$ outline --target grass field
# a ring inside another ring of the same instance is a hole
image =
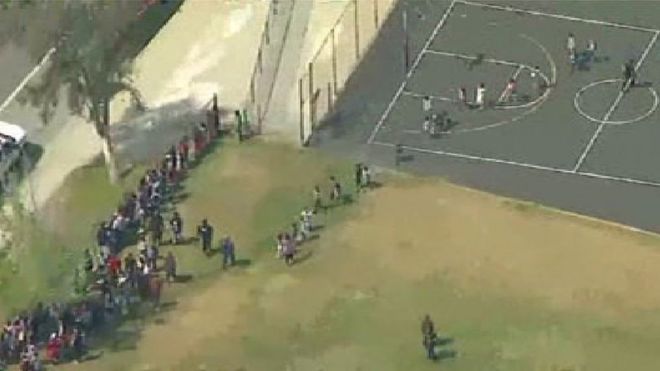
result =
[[[179,206],[189,234],[200,218],[208,217],[221,235],[229,232],[236,240],[241,267],[221,273],[219,257],[205,258],[194,245],[175,248],[182,274],[191,274],[193,280],[166,288],[166,309],[160,313],[125,325],[96,345],[103,351],[99,358],[76,365],[72,364],[57,367],[63,370],[417,370],[593,370],[652,370],[660,361],[655,351],[660,345],[660,293],[656,288],[660,275],[655,267],[660,263],[659,240],[654,236],[633,233],[612,225],[461,188],[440,181],[382,173],[375,177],[385,185],[358,197],[354,203],[320,216],[320,238],[303,246],[304,261],[290,269],[274,257],[273,238],[310,199],[309,189],[316,183],[326,186],[329,174],[339,174],[350,191],[350,166],[319,154],[272,144],[256,143],[242,146],[226,144],[192,172],[184,187],[188,194]],[[425,312],[433,316],[443,342],[440,365],[425,361],[418,326]]]

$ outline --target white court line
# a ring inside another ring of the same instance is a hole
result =
[[[575,172],[571,170],[546,166],[499,159],[444,151],[436,150],[432,150],[401,145],[402,149],[416,152],[425,153],[481,162],[489,163],[493,163],[518,167],[556,173],[560,174],[580,176],[590,178],[615,181],[623,183],[657,187],[660,188],[660,183],[630,178],[606,175],[589,172]],[[370,144],[393,148],[397,147],[397,144],[375,141]]]
[[[0,112],[4,111],[8,105],[12,102],[25,86],[38,72],[48,61],[52,55],[56,50],[55,48],[51,48],[44,56],[41,60],[23,79],[20,83],[4,101],[0,106]]]
[[[524,68],[525,70],[525,66],[521,65],[516,69],[516,70],[511,77],[511,79],[516,80],[518,76],[522,71]],[[497,101],[498,103],[502,102],[507,91],[507,88],[506,85]],[[506,84],[508,85],[508,80]]]
[[[460,59],[464,59],[473,61],[481,59],[479,57],[475,56],[458,53],[453,52],[449,52],[434,50],[424,50],[424,53],[439,55],[459,58]],[[484,62],[496,64],[501,65],[505,65],[510,66],[519,67],[523,64],[504,60],[500,60],[491,58],[483,58],[482,61]]]
[[[495,9],[505,11],[520,13],[524,13],[546,17],[566,20],[586,23],[624,29],[627,29],[646,32],[659,32],[660,30],[652,28],[643,27],[618,23],[577,17],[531,10],[506,6],[481,3],[463,0],[457,0],[457,2],[466,5],[470,5],[479,7]]]
[[[585,148],[578,159],[576,164],[572,170],[576,173],[582,165],[593,146],[604,128],[605,124],[618,106],[625,93],[625,89],[628,88],[628,81],[625,87],[618,94],[616,98],[602,119],[603,123],[599,124],[599,125]],[[640,58],[637,62],[634,68],[636,72],[642,65],[651,49],[656,42],[660,33],[659,31],[654,33],[654,34]]]
[[[368,139],[366,144],[371,144],[374,140],[378,132],[396,103],[410,78],[418,66],[425,52],[429,47],[440,30],[443,27],[454,8],[457,0],[452,0],[451,3],[426,41],[422,49],[418,54],[411,67],[395,94],[383,113]]]
[[[458,102],[456,101],[458,100],[440,96],[429,95],[416,93],[406,90],[405,89],[402,93],[403,95],[410,96],[417,98],[421,98],[428,97],[434,100],[437,100],[449,102]]]

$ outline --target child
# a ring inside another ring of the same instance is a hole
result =
[[[480,83],[476,90],[476,98],[475,102],[479,109],[484,109],[485,107],[485,98],[486,90],[485,85],[484,83]]]
[[[500,100],[502,102],[508,102],[513,99],[515,99],[516,92],[517,86],[516,82],[514,79],[510,79],[507,84],[505,89]]]
[[[286,264],[290,266],[294,263],[294,258],[296,249],[295,242],[288,234],[285,234],[284,238],[283,251],[284,259]]]
[[[422,108],[425,115],[428,115],[432,108],[432,105],[430,96],[425,96],[422,100]]]
[[[364,188],[368,188],[371,184],[371,175],[370,170],[365,164],[362,169],[362,178],[361,176],[362,183],[362,187]]]
[[[276,248],[277,250],[276,254],[276,258],[280,259],[281,258],[283,257],[284,245],[284,235],[281,233],[279,233],[276,238]]]
[[[429,133],[431,129],[431,118],[430,116],[426,116],[424,122],[423,121],[423,126],[422,128],[424,133]]]
[[[458,99],[459,103],[465,106],[466,104],[467,106],[467,93],[465,87],[460,87],[458,90]]]
[[[567,43],[566,45],[569,57],[569,59],[571,62],[571,65],[576,56],[576,45],[575,36],[571,33],[570,32],[567,39]]]

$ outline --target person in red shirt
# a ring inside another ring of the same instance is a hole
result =
[[[50,338],[47,344],[46,353],[48,360],[53,363],[57,363],[60,359],[61,355],[62,342],[60,338],[54,333],[53,333]]]
[[[119,274],[121,270],[121,261],[119,257],[113,255],[113,256],[109,257],[107,265],[108,265],[108,269],[111,274],[113,277],[117,277]]]

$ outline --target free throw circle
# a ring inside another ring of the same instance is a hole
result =
[[[660,102],[657,92],[651,87],[647,87],[653,99],[653,103],[648,111],[638,116],[628,120],[604,120],[596,118],[584,111],[581,106],[581,97],[584,92],[589,89],[599,85],[617,83],[622,83],[624,79],[605,79],[607,80],[596,81],[584,86],[576,92],[574,100],[574,107],[579,114],[592,122],[607,125],[622,125],[629,124],[641,121],[648,117],[656,111]]]

